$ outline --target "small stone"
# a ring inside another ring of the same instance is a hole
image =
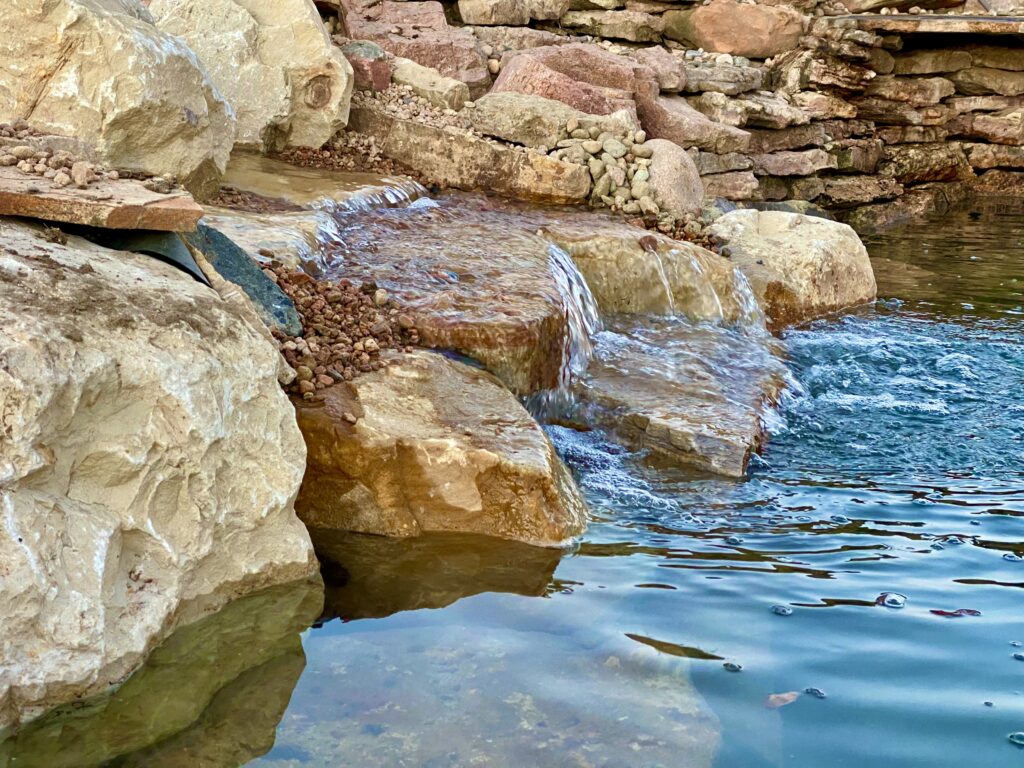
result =
[[[487,63],[487,68],[489,73],[493,75],[497,75],[500,71],[501,67],[499,59],[489,59]]]
[[[592,155],[598,155],[603,149],[601,142],[594,140],[584,141],[582,147],[585,151]]]
[[[377,289],[374,293],[373,299],[376,306],[382,306],[386,304],[389,297],[387,291],[384,289]]]
[[[357,417],[350,412],[344,412],[341,417],[347,422],[354,425],[357,421]]]
[[[632,153],[636,158],[647,159],[651,158],[653,155],[653,149],[645,144],[633,144]]]
[[[646,141],[647,135],[644,130],[639,130],[634,133],[633,139],[635,144],[642,144]]]
[[[312,381],[306,380],[301,380],[298,385],[299,392],[304,396],[313,394],[316,390],[316,386]]]
[[[578,119],[575,117],[571,117],[566,124],[566,129],[570,134],[579,129],[580,127]],[[589,137],[589,131],[588,134]]]
[[[112,170],[107,173],[107,179],[112,181],[116,181],[120,179],[120,175],[118,171]]]
[[[602,146],[603,150],[616,159],[622,158],[626,155],[628,150],[624,143],[614,138],[609,138],[604,141]]]
[[[19,160],[26,160],[34,158],[35,154],[35,150],[29,146],[19,145],[9,149],[10,154],[14,155]]]
[[[93,175],[92,165],[84,161],[77,161],[72,165],[70,175],[73,182],[79,188],[85,188],[92,179]]]
[[[0,166],[8,167],[14,166],[18,164],[18,158],[13,155],[0,155]]]
[[[650,196],[644,196],[639,199],[639,205],[643,214],[654,215],[658,215],[660,212],[660,208]]]
[[[301,381],[311,381],[314,375],[312,369],[305,365],[299,365],[296,369],[297,378]]]
[[[1024,732],[1016,732],[1008,735],[1008,740],[1016,746],[1020,747],[1024,747]]]

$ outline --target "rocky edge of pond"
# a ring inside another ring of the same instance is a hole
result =
[[[873,300],[876,288],[866,251],[854,232],[810,203],[856,223],[886,221],[971,192],[1019,190],[1023,136],[1020,49],[993,26],[929,14],[844,16],[900,2],[800,2],[793,7],[717,1],[588,6],[480,1],[439,2],[102,0],[11,1],[0,10],[0,23],[17,31],[0,61],[0,250],[4,529],[0,547],[5,613],[0,670],[0,728],[8,729],[125,680],[171,632],[245,595],[317,573],[308,524],[399,537],[431,531],[467,531],[548,546],[563,546],[584,531],[587,513],[572,477],[520,399],[573,391],[587,427],[604,417],[620,440],[683,465],[741,476],[785,377],[768,332]],[[405,222],[370,211],[284,199],[268,187],[220,189],[233,152],[273,153],[304,166],[408,174],[434,189],[481,190],[527,201],[577,205],[572,211],[503,213],[500,205],[465,197],[492,234],[463,233],[443,209],[409,208]],[[623,376],[652,340],[689,352],[688,363]],[[156,246],[113,245],[96,230],[169,231]],[[154,249],[187,247],[205,283],[148,254]],[[927,36],[943,29],[963,37],[961,49],[934,50]],[[748,353],[759,362],[753,372],[728,367]],[[626,346],[602,347],[601,323]]]

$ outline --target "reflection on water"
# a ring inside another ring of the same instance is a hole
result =
[[[305,662],[299,634],[318,616],[324,595],[319,580],[271,588],[232,603],[218,613],[177,630],[151,654],[144,666],[119,688],[107,694],[64,706],[34,721],[0,743],[0,766],[7,768],[91,768],[97,765],[122,768],[167,768],[189,766],[212,768],[234,768],[271,749],[275,729]]]
[[[550,429],[590,500],[596,520],[578,550],[563,557],[552,577],[550,561],[491,571],[479,560],[390,553],[379,562],[381,591],[340,599],[332,613],[387,619],[327,623],[307,637],[309,664],[279,730],[277,746],[255,765],[715,766],[719,768],[817,768],[866,765],[977,768],[1012,764],[1020,757],[1006,735],[1024,729],[1024,666],[1010,642],[1023,641],[1024,527],[1024,353],[1020,255],[1024,216],[999,207],[869,239],[884,297],[877,305],[787,333],[784,340],[796,381],[783,403],[781,425],[748,479],[735,482],[666,469],[616,445],[599,432]],[[350,560],[372,585],[374,565],[349,552]],[[408,587],[388,567],[410,557]],[[905,607],[885,607],[883,593],[906,595]],[[446,603],[444,610],[393,610]],[[519,559],[487,554],[495,564]]]

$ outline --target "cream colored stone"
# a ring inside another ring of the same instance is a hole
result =
[[[102,689],[126,677],[170,631],[244,593],[314,574],[317,566],[306,531],[294,515],[293,502],[304,468],[305,449],[292,409],[277,382],[281,361],[265,330],[239,296],[225,298],[172,267],[147,256],[108,250],[72,236],[65,245],[44,241],[35,226],[0,219],[5,250],[0,259],[0,393],[5,438],[0,445],[0,574],[0,606],[0,728],[31,718],[44,709]]]
[[[232,112],[183,40],[156,29],[148,12],[133,0],[116,3],[103,0],[8,0],[0,5],[0,28],[7,31],[0,52],[0,115],[25,117],[35,128],[82,139],[93,145],[104,162],[120,168],[178,177],[197,195],[214,192],[234,142],[235,128]]]
[[[793,324],[870,301],[876,296],[876,285],[866,249],[852,228],[844,224],[806,215],[774,211],[736,210],[721,216],[709,229],[731,252],[731,260],[747,277],[773,328]]]
[[[419,64],[411,60],[396,56],[392,72],[392,82],[401,86],[407,86],[417,95],[426,99],[437,108],[446,109],[461,110],[463,106],[470,96],[468,86],[462,82],[442,75],[436,70]]]
[[[161,29],[183,38],[199,57],[222,94],[232,104],[238,121],[237,143],[273,150],[301,146],[320,147],[346,124],[353,85],[352,67],[331,41],[312,0],[276,0],[270,3],[259,0],[153,0],[150,7]]]
[[[578,219],[547,225],[541,233],[569,254],[585,278],[603,314],[681,315],[695,322],[711,321],[740,326],[763,326],[763,317],[753,300],[745,280],[726,259],[695,244],[677,240],[614,220],[593,216],[585,222]]]
[[[297,403],[298,419],[309,447],[309,474],[299,495],[298,508],[304,522],[313,526],[395,536],[413,536],[434,530],[485,534],[545,546],[562,546],[586,528],[586,510],[577,488],[544,433],[515,397],[489,374],[434,353],[422,351],[395,357],[387,368],[359,377],[348,385],[327,389],[323,403]],[[345,411],[358,417],[354,425],[342,418]]]

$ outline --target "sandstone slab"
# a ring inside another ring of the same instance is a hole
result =
[[[970,165],[976,169],[1004,168],[1019,169],[1024,169],[1024,146],[1012,146],[974,143],[964,145]]]
[[[953,82],[945,78],[937,77],[901,77],[885,75],[877,77],[869,82],[864,92],[868,96],[908,103],[915,107],[936,105],[943,99],[954,94],[956,89]]]
[[[105,163],[118,168],[177,177],[195,194],[213,194],[226,165],[235,137],[235,123],[229,106],[185,42],[156,28],[149,13],[134,2],[114,3],[103,0],[11,0],[0,5],[0,28],[18,32],[7,36],[0,66],[0,114],[23,117],[40,130],[78,138],[92,145]]]
[[[427,532],[467,532],[512,539],[542,546],[563,546],[586,528],[586,509],[574,482],[541,429],[514,396],[489,374],[428,351],[396,357],[386,368],[324,391],[323,401],[296,403],[299,424],[309,447],[309,469],[298,500],[299,513],[308,524],[326,528],[405,537]],[[343,417],[347,412],[358,419],[352,425]]]
[[[393,61],[392,80],[395,84],[411,88],[412,92],[440,109],[461,110],[470,95],[468,86],[459,80],[442,75],[435,69],[421,65],[409,59],[397,57]]]
[[[754,58],[768,58],[796,48],[803,33],[803,15],[787,6],[749,5],[729,0],[713,0],[713,2],[685,11],[669,11],[665,13],[665,37],[705,50]]]
[[[713,326],[666,321],[633,325],[620,323],[597,335],[595,359],[579,388],[580,398],[592,407],[587,412],[629,445],[648,450],[663,460],[684,467],[735,477],[744,475],[750,456],[758,449],[765,435],[765,418],[783,386],[785,370],[768,338],[731,331]]]
[[[951,74],[950,79],[955,83],[957,92],[967,95],[982,95],[994,94],[1011,97],[1024,95],[1024,71],[1009,71],[986,67],[973,67]]]
[[[769,326],[776,329],[867,302],[875,298],[876,286],[867,252],[854,230],[846,225],[816,217],[773,211],[737,210],[723,215],[710,226],[711,232],[730,248],[732,263],[746,275],[768,318]]]
[[[662,46],[656,45],[636,49],[631,54],[634,60],[653,71],[660,89],[665,92],[678,93],[685,88],[687,81],[687,69],[682,60]]]
[[[884,160],[880,168],[880,173],[905,185],[926,182],[967,180],[973,177],[973,173],[961,146],[956,141],[930,144],[908,144],[889,146],[884,151]]]
[[[969,52],[960,50],[938,49],[924,49],[910,52],[896,57],[893,73],[897,75],[921,75],[954,72],[970,67],[972,63],[972,57]]]
[[[718,153],[743,152],[749,147],[750,134],[740,129],[712,121],[694,108],[682,96],[664,96],[647,93],[637,93],[637,107],[641,122],[649,137],[669,140],[685,148],[696,147],[701,150]]]
[[[31,225],[5,220],[0,225],[5,248],[0,260],[0,392],[5,405],[5,439],[0,447],[5,525],[0,541],[4,619],[0,633],[0,725],[6,727],[124,680],[170,632],[244,594],[316,574],[316,563],[308,536],[292,508],[305,465],[305,449],[292,409],[277,380],[284,372],[279,354],[246,300],[219,293],[152,257],[108,250],[71,236],[65,244],[45,241]]]
[[[662,35],[662,17],[638,11],[627,10],[591,11],[583,10],[566,12],[560,19],[561,26],[579,33],[634,42],[660,42]]]
[[[116,229],[138,229],[168,231],[193,231],[204,210],[187,193],[181,190],[165,195],[150,191],[140,182],[128,179],[93,181],[84,190],[73,186],[55,187],[47,180],[27,175],[12,167],[0,167],[0,215],[28,217],[60,222]]]
[[[837,164],[835,157],[822,149],[811,149],[799,152],[783,151],[774,153],[751,156],[754,174],[772,176],[808,176],[825,169],[835,168]]]
[[[702,176],[702,181],[706,197],[721,198],[736,201],[752,200],[759,190],[759,181],[752,171],[735,171]]]

